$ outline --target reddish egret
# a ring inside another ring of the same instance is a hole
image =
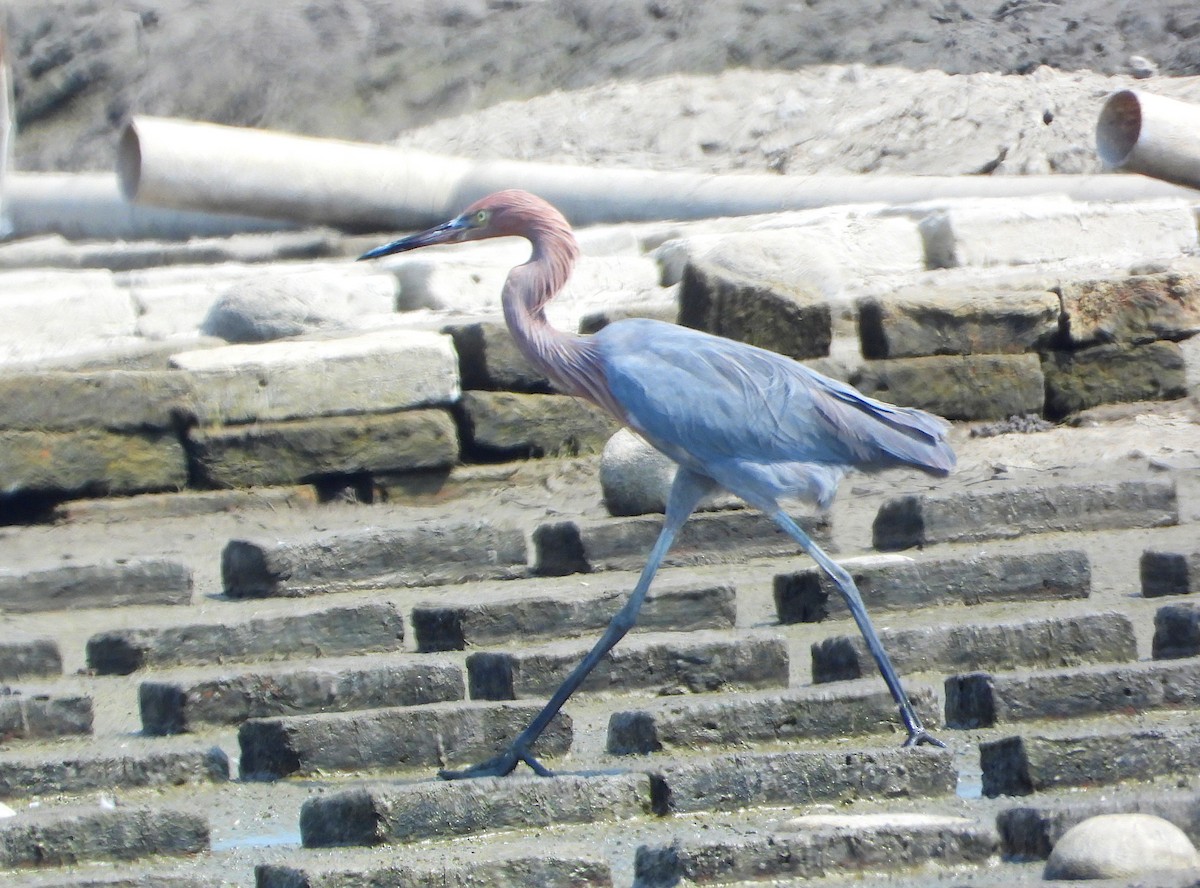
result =
[[[531,259],[511,270],[502,292],[503,313],[511,333],[525,357],[560,389],[599,405],[679,465],[668,499],[663,527],[631,596],[593,647],[530,724],[502,754],[465,770],[440,772],[445,779],[509,774],[522,760],[540,776],[552,773],[529,752],[532,745],[597,663],[633,627],[652,580],[678,532],[704,495],[723,488],[769,515],[830,576],[842,594],[899,709],[908,734],[905,744],[943,744],[924,729],[873,627],[852,577],[822,550],[780,506],[780,498],[800,498],[827,508],[844,473],[909,465],[941,477],[952,469],[956,459],[946,440],[947,422],[928,413],[879,402],[779,354],[680,326],[644,319],[619,320],[588,337],[557,330],[546,321],[544,308],[566,282],[580,251],[567,221],[553,206],[531,194],[509,189],[481,199],[449,222],[368,251],[363,260],[432,245],[506,236],[524,237],[532,243]]]

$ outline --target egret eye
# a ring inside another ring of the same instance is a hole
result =
[[[482,226],[486,224],[490,216],[489,210],[482,209],[474,213],[473,222],[476,227]]]

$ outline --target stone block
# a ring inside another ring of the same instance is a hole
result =
[[[1088,597],[1091,589],[1090,565],[1086,553],[1071,550],[1007,554],[977,554],[973,556],[923,560],[846,559],[841,565],[850,573],[869,611],[905,610],[917,607],[934,607],[949,604],[979,604],[996,601],[1050,600]],[[817,567],[775,576],[774,593],[777,614],[782,623],[818,622],[831,616],[849,614],[843,599],[833,582]]]
[[[171,432],[188,422],[195,412],[190,381],[186,374],[173,371],[110,370],[78,373],[62,371],[16,372],[0,376],[0,428],[52,432],[101,429],[122,432]]]
[[[1014,538],[1027,534],[1050,532],[1076,532],[1125,528],[1170,526],[1178,523],[1178,508],[1174,482],[1168,479],[1102,481],[1010,487],[998,486],[980,491],[908,495],[890,499],[881,506],[873,525],[874,548],[886,551],[942,543]]]
[[[839,738],[848,735],[901,731],[897,707],[889,692],[876,680],[860,682],[853,688],[800,688],[788,691],[727,694],[689,698],[673,697],[649,703],[639,709],[615,712],[608,720],[607,752],[621,755],[724,746],[741,746],[748,743],[784,743],[821,738]],[[927,727],[935,727],[941,722],[937,697],[928,688],[908,686],[911,701]]]
[[[252,718],[323,712],[338,712],[396,706],[406,706],[464,699],[465,693],[461,667],[452,664],[429,662],[424,659],[357,668],[309,668],[252,672],[191,681],[144,681],[139,688],[139,703],[143,732],[152,735],[176,734],[207,725],[235,725]]]
[[[191,569],[182,563],[153,559],[135,560],[87,565],[71,565],[0,574],[0,610],[17,613],[96,607],[190,604],[194,579]]]
[[[1033,289],[972,289],[920,286],[903,288],[882,296],[865,297],[858,302],[859,330],[864,358],[879,359],[942,355],[1015,354],[1033,351],[1038,344],[1057,333],[1061,303],[1055,293]]]
[[[236,345],[178,353],[171,358],[171,366],[190,373],[195,387],[197,413],[202,425],[222,425],[357,414],[384,413],[454,403],[459,392],[457,359],[450,338],[439,333],[388,329],[343,338]]]
[[[445,782],[426,782],[404,786],[371,786],[318,796],[304,803],[299,819],[304,847],[393,844],[494,832],[505,829],[536,829],[566,824],[628,819],[651,814],[650,776],[636,773],[592,776],[556,775],[554,779],[521,776]]]
[[[467,391],[460,398],[456,412],[460,418],[464,453],[468,458],[481,461],[599,453],[619,425],[604,412],[580,399],[568,395],[503,392]]]
[[[458,357],[461,385],[464,390],[477,390],[544,393],[553,392],[549,379],[527,361],[518,349],[511,334],[503,323],[487,321],[446,326],[442,332],[451,336]]]
[[[745,637],[731,640],[724,638],[697,638],[694,632],[686,639],[660,640],[630,639],[616,647],[602,659],[580,687],[583,692],[621,692],[645,688],[661,694],[699,693],[738,688],[786,687],[788,680],[788,651],[782,639]],[[548,697],[558,688],[594,644],[569,642],[541,648],[499,653],[477,652],[467,658],[468,680],[472,699],[505,700]]]
[[[1077,346],[1111,342],[1138,344],[1161,339],[1178,340],[1200,332],[1200,275],[1173,272],[1119,278],[1071,281],[1063,281],[1059,288],[1065,322],[1064,329],[1071,342]]]
[[[174,433],[159,431],[132,433],[113,433],[98,428],[66,432],[27,430],[0,430],[0,485],[6,493],[41,493],[103,495],[119,495],[182,489],[188,482],[187,463],[183,445]]]
[[[1193,603],[1161,606],[1155,614],[1154,625],[1155,629],[1152,642],[1152,655],[1154,659],[1172,659],[1196,656],[1200,655],[1200,606]]]
[[[1193,709],[1200,705],[1200,660],[1189,659],[1178,661],[1136,663],[1118,666],[1088,667],[1017,674],[992,674],[981,672],[952,676],[946,680],[946,722],[954,728],[979,728],[1023,720],[1075,718],[1104,714],[1129,714],[1158,709]]]
[[[977,624],[925,626],[907,630],[880,629],[879,635],[897,670],[903,674],[919,672],[948,672],[964,670],[1004,670],[1077,666],[1089,663],[1132,661],[1137,658],[1136,637],[1131,619],[1116,612],[1015,621],[988,625]],[[813,682],[852,680],[875,673],[876,666],[861,636],[857,634],[826,639],[811,646]]]
[[[135,748],[121,754],[65,752],[48,759],[45,751],[0,753],[0,798],[20,798],[99,790],[110,792],[142,787],[163,787],[189,784],[223,782],[229,779],[229,759],[219,747],[186,747],[173,743],[167,746],[157,744],[137,744]]]
[[[256,888],[361,888],[366,885],[388,885],[400,876],[408,888],[472,888],[483,884],[493,888],[581,888],[585,886],[610,886],[614,883],[609,865],[603,861],[561,850],[556,842],[554,848],[545,848],[536,856],[522,856],[517,852],[506,854],[490,854],[484,859],[470,858],[450,863],[415,860],[410,864],[396,861],[395,849],[390,849],[386,859],[357,863],[340,855],[331,861],[322,857],[309,861],[297,854],[286,864],[259,864],[256,868]]]
[[[13,694],[0,697],[0,744],[8,740],[27,740],[91,734],[93,719],[92,699],[85,696],[53,696],[47,695],[25,696]]]
[[[402,648],[404,635],[403,618],[394,605],[385,602],[333,607],[305,614],[241,619],[158,628],[126,628],[99,633],[87,640],[87,667],[100,675],[124,675],[147,666],[202,665],[250,660],[330,656],[392,651]]]
[[[56,676],[62,673],[62,657],[57,642],[52,638],[30,638],[10,631],[4,640],[0,640],[0,681],[9,681],[23,678]]]
[[[0,364],[18,364],[35,365],[76,354],[84,347],[136,335],[136,318],[133,303],[128,294],[116,285],[112,273],[106,270],[80,271],[26,271],[0,271]]]
[[[954,794],[957,778],[953,757],[948,750],[922,747],[845,751],[790,750],[785,752],[720,754],[667,765],[654,771],[656,808],[661,813],[679,814],[703,811],[733,811],[748,807],[827,802],[842,802],[878,798],[924,798]]]
[[[1020,795],[1068,787],[1091,787],[1191,773],[1200,754],[1200,732],[1193,728],[1180,729],[1143,729],[1063,736],[1011,736],[979,743],[983,793],[987,796]]]
[[[1035,354],[992,355],[987,353],[887,359],[865,363],[852,374],[850,382],[865,394],[891,403],[922,409],[951,420],[1003,419],[1010,416],[1042,412],[1044,399],[1044,372]]]
[[[122,806],[110,810],[87,808],[54,809],[27,814],[9,821],[0,821],[0,867],[25,870],[35,868],[72,865],[101,860],[129,861],[161,855],[190,855],[209,850],[210,845],[209,826],[205,815],[166,808],[141,806]]]
[[[1200,551],[1165,551],[1145,550],[1140,558],[1139,569],[1142,593],[1144,597],[1150,598],[1163,596],[1188,594],[1200,591]]]
[[[415,526],[395,528],[372,528],[272,542],[232,540],[222,552],[222,576],[225,593],[234,598],[302,595],[351,587],[424,586],[478,579],[508,578],[525,574],[527,557],[525,538],[520,530],[498,527],[484,520],[462,523],[428,522]]]
[[[312,775],[328,771],[468,766],[500,752],[524,729],[542,707],[538,704],[482,704],[458,703],[411,707],[397,707],[356,712],[254,719],[243,722],[238,734],[241,751],[241,774],[243,778]],[[558,714],[532,749],[536,756],[557,756],[567,751],[572,742],[572,722],[566,713]]]
[[[1046,415],[1055,418],[1103,404],[1156,400],[1172,400],[1185,397],[1188,391],[1185,359],[1177,342],[1158,341],[1139,345],[1104,344],[1073,351],[1055,351],[1047,353],[1041,362],[1045,380]]]
[[[286,485],[308,482],[332,475],[407,471],[451,466],[458,461],[457,429],[449,413],[438,408],[392,413],[194,429],[190,434],[190,453],[198,476],[205,484],[219,488]]]
[[[418,605],[411,613],[418,651],[422,652],[460,650],[467,647],[510,642],[515,639],[531,640],[600,633],[628,598],[628,589],[595,591],[583,590],[544,596],[524,594],[476,603]],[[685,632],[733,628],[736,617],[736,594],[733,585],[719,584],[660,589],[649,594],[633,630]]]

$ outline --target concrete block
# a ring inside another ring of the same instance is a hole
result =
[[[1148,549],[1144,551],[1140,559],[1139,568],[1142,593],[1144,597],[1150,598],[1163,596],[1188,594],[1200,591],[1200,551],[1157,551]]]
[[[237,345],[179,353],[171,357],[171,366],[191,373],[195,384],[197,411],[202,425],[231,424],[369,413],[388,413],[417,407],[452,404],[458,397],[458,364],[450,338],[439,333],[393,329],[334,339]]]
[[[906,495],[890,499],[881,506],[873,525],[874,548],[887,551],[940,543],[1012,538],[1032,533],[1055,532],[1075,532],[1124,528],[1168,526],[1178,524],[1178,509],[1174,482],[1169,479],[1081,482],[1020,487],[1001,487],[970,492]]]
[[[925,626],[908,630],[881,629],[878,633],[897,670],[903,674],[968,670],[1004,670],[1077,666],[1089,663],[1132,661],[1137,658],[1136,637],[1131,619],[1120,613],[1100,613],[984,624]],[[849,680],[873,674],[877,668],[860,633],[826,639],[812,646],[812,669],[814,682]]]
[[[126,628],[94,634],[87,642],[88,668],[102,675],[124,675],[147,666],[202,665],[250,660],[349,655],[399,650],[404,638],[403,617],[390,603],[368,603],[334,607],[302,614],[246,619],[223,618],[219,622],[184,625],[160,628]]]
[[[156,744],[138,744],[131,750],[121,754],[67,752],[48,758],[45,751],[0,753],[0,798],[18,798],[65,793],[78,793],[100,790],[108,792],[144,787],[221,782],[229,779],[229,760],[221,748]]]
[[[323,712],[338,712],[395,706],[406,706],[464,699],[465,693],[461,666],[423,660],[407,661],[356,668],[308,667],[299,669],[260,671],[192,681],[143,681],[139,688],[139,703],[143,732],[152,735],[176,734],[207,725],[235,725],[252,718]]]
[[[658,694],[701,693],[737,688],[759,688],[787,686],[789,671],[787,645],[782,639],[745,637],[733,639],[721,637],[698,638],[696,633],[689,633],[688,639],[648,640],[642,638],[626,639],[601,660],[579,689],[586,692],[622,692],[637,689],[655,690]],[[549,697],[582,659],[594,643],[563,642],[537,649],[508,652],[477,652],[467,658],[468,680],[472,699],[505,700]]]
[[[925,217],[920,226],[930,267],[1018,265],[1059,261],[1085,254],[1128,263],[1152,259],[1171,258],[1197,250],[1196,216],[1185,201],[1163,200],[1120,203],[1083,203],[1052,198],[1039,200],[1024,198],[1019,200],[985,201],[956,205]]]
[[[177,605],[190,603],[193,585],[192,571],[187,565],[171,561],[152,559],[126,561],[86,565],[69,565],[22,572],[6,571],[0,574],[0,610],[16,613],[95,607],[113,607],[143,605]]]
[[[553,391],[549,379],[529,363],[516,346],[511,334],[503,323],[482,321],[466,324],[454,324],[446,327],[441,331],[451,337],[458,357],[462,390],[478,390],[547,393]]]
[[[1179,345],[1173,342],[1159,341],[1133,346],[1114,344],[1097,345],[1076,351],[1054,351],[1045,355],[1042,362],[1046,388],[1046,415],[1055,418],[1102,404],[1155,400],[1172,400],[1184,397],[1188,394],[1186,363]]]
[[[169,432],[114,433],[98,429],[89,429],[67,432],[48,432],[33,430],[0,430],[0,486],[8,493],[39,493],[104,495],[120,495],[180,489],[187,485],[188,478],[185,452],[177,436]]]
[[[41,372],[13,372],[0,377],[0,428],[54,432],[101,429],[112,431],[135,432],[144,430],[173,431],[187,423],[193,414],[191,383],[186,374],[170,371],[111,370],[92,372],[45,371]]]
[[[418,651],[422,652],[460,650],[467,647],[510,642],[515,639],[529,640],[597,634],[603,630],[628,598],[628,590],[583,590],[547,595],[523,594],[475,603],[418,605],[411,613]],[[736,623],[736,594],[733,585],[717,584],[665,588],[649,593],[633,631],[665,631],[688,632],[709,629],[731,629]]]
[[[244,722],[239,730],[242,776],[275,778],[293,775],[314,775],[322,772],[404,768],[465,767],[498,753],[525,728],[541,708],[540,704],[481,704],[459,703],[379,709],[357,712],[254,719]],[[551,757],[566,752],[572,742],[572,723],[567,713],[559,713],[533,748],[534,755]]]
[[[878,680],[868,680],[846,689],[802,688],[781,692],[738,693],[696,697],[673,697],[648,703],[639,709],[615,712],[609,719],[607,749],[610,754],[644,754],[683,748],[694,749],[716,746],[741,746],[748,743],[783,743],[820,738],[838,738],[850,735],[900,731],[898,709],[890,694]],[[908,686],[909,698],[928,728],[940,724],[940,704],[929,688]]]
[[[1137,713],[1158,709],[1192,709],[1200,705],[1200,660],[1189,659],[1177,661],[1136,663],[1118,666],[1087,667],[1013,675],[978,672],[950,677],[946,681],[946,721],[951,727],[966,728],[988,727],[1020,720],[1087,717],[1099,714]]]
[[[1082,345],[1112,342],[1134,344],[1163,339],[1178,340],[1200,332],[1200,274],[1166,272],[1120,278],[1073,281],[1063,281],[1059,288],[1065,322],[1065,331],[1072,343]]]
[[[515,829],[542,828],[565,824],[627,819],[651,814],[650,776],[643,774],[587,776],[558,775],[553,779],[525,776],[359,788],[312,798],[304,804],[299,820],[304,847],[393,844]]]
[[[9,681],[23,678],[56,676],[62,673],[62,658],[58,643],[52,638],[34,638],[10,631],[5,639],[0,640],[0,681]]]
[[[270,542],[232,540],[222,552],[222,576],[225,593],[234,598],[302,595],[351,587],[424,586],[478,579],[508,578],[525,574],[527,557],[525,538],[520,530],[498,527],[484,520],[462,523],[428,522],[415,526],[395,528],[373,528]]]
[[[844,815],[825,814],[796,817],[769,830],[758,830],[728,837],[690,836],[665,845],[644,845],[638,848],[634,867],[638,885],[651,886],[747,883],[770,880],[773,885],[842,875],[862,880],[864,872],[898,870],[926,866],[985,865],[997,853],[999,842],[994,826],[957,817],[908,813]]]
[[[807,803],[840,802],[874,798],[924,798],[954,794],[957,778],[953,757],[948,750],[924,747],[845,751],[790,750],[785,752],[724,754],[680,762],[654,770],[656,807],[662,813],[685,813],[703,811],[731,811],[753,806],[791,805],[801,798]]]
[[[903,288],[885,295],[865,297],[858,302],[858,320],[863,355],[869,359],[978,354],[1017,354],[1032,351],[1039,343],[1058,333],[1060,302],[1055,293],[1034,289],[973,289],[916,286]]]
[[[619,426],[607,413],[580,399],[568,395],[467,391],[460,398],[456,412],[460,419],[464,453],[470,459],[481,461],[599,453]]]
[[[1200,606],[1193,603],[1161,606],[1155,614],[1154,624],[1155,628],[1152,644],[1152,655],[1154,659],[1173,659],[1200,655]]]
[[[93,719],[92,699],[85,696],[63,696],[39,695],[28,697],[16,694],[0,696],[0,744],[7,740],[27,740],[91,734]]]
[[[966,354],[892,359],[868,362],[860,366],[849,381],[865,394],[891,403],[919,408],[951,420],[1003,419],[1010,416],[1042,412],[1044,399],[1043,370],[1036,354],[999,355],[983,354]]]
[[[973,556],[923,560],[846,559],[841,565],[849,571],[870,611],[902,610],[951,604],[973,605],[996,601],[1050,600],[1088,597],[1091,587],[1090,565],[1085,552],[1054,550],[1013,555],[980,553]],[[818,568],[812,567],[792,573],[776,575],[773,583],[777,615],[782,623],[816,622],[849,612],[835,584]]]
[[[210,848],[209,826],[206,818],[201,814],[166,808],[142,806],[123,806],[108,810],[93,808],[54,809],[28,814],[10,821],[0,821],[0,866],[15,869],[67,866],[101,860],[129,861],[160,855],[190,855],[206,851]]]
[[[1127,781],[1191,773],[1200,754],[1200,732],[1193,728],[1180,729],[1143,729],[1063,736],[1011,736],[979,743],[983,793],[989,797],[1001,795],[1020,795],[1067,787],[1095,787]]]
[[[385,885],[400,877],[407,888],[473,888],[484,884],[493,888],[580,888],[584,886],[611,886],[613,882],[609,865],[604,861],[562,851],[556,842],[553,848],[545,847],[538,856],[521,856],[519,852],[490,854],[484,859],[470,858],[450,863],[420,860],[399,862],[392,847],[385,859],[358,862],[345,859],[344,853],[331,860],[324,859],[328,855],[309,861],[297,854],[286,864],[259,864],[256,868],[256,888],[361,888],[365,885]]]
[[[347,417],[336,417],[195,429],[190,434],[190,454],[197,474],[205,484],[219,488],[285,485],[310,482],[325,476],[449,467],[458,461],[457,429],[449,413],[439,408]]]
[[[78,353],[83,348],[136,334],[136,318],[133,304],[127,293],[115,284],[111,271],[0,271],[0,365],[21,363],[32,365]]]

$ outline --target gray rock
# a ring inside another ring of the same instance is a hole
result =
[[[603,449],[600,465],[600,481],[607,510],[612,516],[630,516],[664,512],[667,496],[678,466],[628,429],[620,429],[608,440]]]
[[[1123,878],[1160,870],[1174,870],[1200,867],[1200,856],[1184,832],[1169,821],[1149,814],[1129,813],[1097,815],[1074,826],[1056,842],[1045,867],[1045,878],[1069,880]]]

